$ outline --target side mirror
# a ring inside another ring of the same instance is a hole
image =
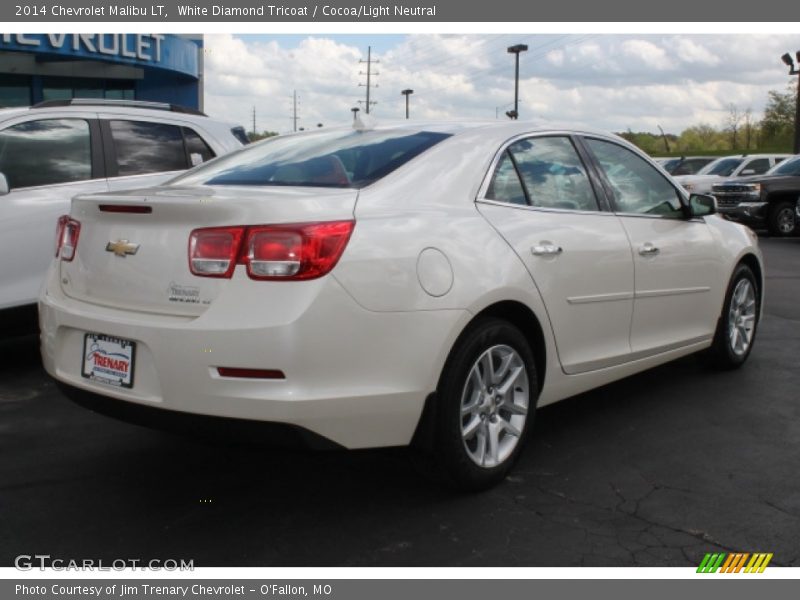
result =
[[[739,173],[740,176],[746,176],[755,175],[756,173],[755,169],[745,169]]]
[[[716,199],[713,195],[697,194],[690,194],[689,203],[690,212],[692,217],[700,217],[712,215],[717,212],[717,204]]]
[[[3,173],[0,173],[0,196],[7,195],[10,191],[7,179]]]

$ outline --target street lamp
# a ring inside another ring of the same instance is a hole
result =
[[[796,154],[800,153],[800,51],[796,51],[797,66],[789,53],[785,53],[781,58],[784,64],[789,67],[789,75],[798,75],[798,93],[796,101],[796,109],[794,127],[794,153]]]
[[[358,113],[360,109],[358,107],[354,107],[350,109],[352,111],[353,115],[353,120],[355,121],[357,118],[357,113]]]
[[[519,71],[519,55],[520,53],[528,50],[528,46],[524,44],[516,44],[518,45],[511,46],[507,48],[507,52],[515,54],[515,85],[514,108],[512,111],[507,111],[506,114],[510,119],[514,120],[518,119],[519,114],[518,111],[518,103]]]
[[[409,96],[414,93],[414,90],[410,89],[405,89],[401,91],[401,95],[405,95],[405,116],[407,120],[409,117]]]

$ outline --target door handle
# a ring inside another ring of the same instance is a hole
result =
[[[541,243],[532,247],[531,250],[532,254],[536,256],[557,256],[563,252],[563,248],[555,245],[549,242],[541,242]]]
[[[660,250],[651,243],[647,242],[639,248],[638,252],[642,256],[654,256],[659,254]]]

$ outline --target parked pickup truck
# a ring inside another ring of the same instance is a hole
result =
[[[733,181],[726,181],[712,186],[712,193],[717,199],[718,211],[734,220],[758,227],[766,226],[772,235],[781,236],[789,236],[797,233],[800,228],[800,155],[780,163],[763,175],[737,178]]]

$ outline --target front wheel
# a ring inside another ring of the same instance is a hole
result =
[[[515,326],[501,319],[487,318],[474,323],[462,336],[447,363],[441,377],[434,448],[434,458],[445,481],[460,489],[473,490],[485,489],[501,481],[507,474],[518,457],[533,419],[538,393],[538,382],[533,353],[525,337]]]
[[[771,235],[784,237],[793,235],[797,229],[797,225],[795,215],[795,203],[788,201],[778,202],[770,211],[768,218],[768,227]]]
[[[722,313],[719,319],[710,355],[715,366],[725,369],[739,368],[749,356],[755,339],[760,306],[760,301],[756,279],[751,269],[746,264],[740,264],[735,271],[728,288]]]

